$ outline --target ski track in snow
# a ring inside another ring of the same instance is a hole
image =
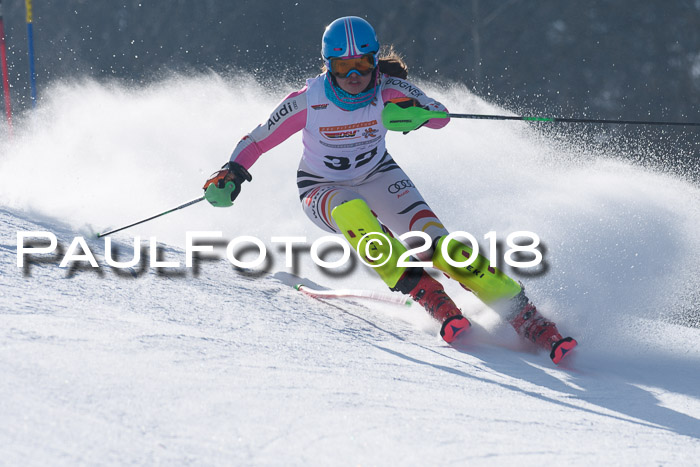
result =
[[[321,301],[308,298],[276,278],[274,271],[286,271],[283,253],[268,242],[273,235],[303,235],[311,241],[324,235],[308,222],[299,208],[294,179],[301,143],[296,137],[261,158],[235,207],[223,211],[199,204],[115,236],[115,245],[129,257],[134,235],[158,237],[165,259],[184,262],[184,231],[222,230],[226,239],[253,234],[266,242],[271,259],[268,274],[247,275],[223,260],[202,261],[198,270],[141,268],[122,272],[105,265],[103,242],[88,238],[90,232],[126,224],[194,198],[207,174],[223,163],[238,138],[269,111],[285,90],[268,94],[249,80],[235,83],[212,76],[173,79],[139,90],[87,82],[56,86],[34,115],[17,125],[15,141],[0,141],[0,460],[6,465],[117,464],[429,465],[446,464],[565,464],[694,465],[700,457],[700,330],[668,323],[663,314],[685,307],[700,283],[698,267],[700,208],[698,189],[682,180],[549,144],[520,123],[455,122],[440,132],[390,136],[388,147],[451,230],[467,230],[479,238],[488,231],[533,230],[547,243],[548,273],[522,279],[541,309],[582,344],[561,368],[519,340],[497,316],[451,283],[445,285],[476,325],[453,349],[440,340],[436,324],[421,310],[352,300]],[[16,233],[35,230],[54,232],[64,250],[76,235],[85,235],[101,267],[58,268],[59,255],[35,255],[24,269],[16,266]],[[295,272],[321,285],[381,289],[381,282],[360,266],[338,278],[326,275],[302,252]],[[462,89],[431,91],[455,110],[494,111]],[[458,168],[469,168],[469,197],[458,189],[465,174]],[[420,168],[428,156],[440,182]]]

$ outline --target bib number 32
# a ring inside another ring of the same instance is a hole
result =
[[[328,167],[334,170],[346,170],[354,168],[358,168],[370,162],[377,153],[377,146],[371,150],[358,155],[353,158],[341,156],[332,156],[328,155],[324,156],[324,164]]]

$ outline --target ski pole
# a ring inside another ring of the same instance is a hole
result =
[[[195,199],[174,208],[158,214],[143,220],[133,223],[123,227],[106,232],[97,234],[97,239],[126,229],[146,222],[173,212],[177,210],[182,209],[189,206],[197,203],[205,199],[203,195],[202,197]]]
[[[623,124],[676,126],[700,126],[700,122],[673,122],[595,119],[522,116],[487,115],[475,114],[462,114],[428,110],[421,107],[413,107],[403,108],[393,103],[388,103],[382,113],[383,124],[387,129],[395,131],[412,131],[432,118],[459,118],[501,120],[512,120],[534,122],[573,123]]]
[[[534,122],[571,123],[613,124],[655,125],[676,126],[700,126],[700,122],[677,122],[655,121],[645,121],[623,120],[572,118],[546,117],[510,116],[492,115],[464,114],[446,113],[446,118],[492,119],[490,120],[514,120]]]

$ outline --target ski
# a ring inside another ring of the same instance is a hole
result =
[[[412,306],[412,299],[407,296],[367,290],[353,289],[339,289],[319,290],[311,288],[302,284],[295,284],[294,288],[308,296],[316,298],[362,298],[389,303],[408,306]]]
[[[291,287],[309,297],[322,300],[329,299],[357,298],[405,306],[411,306],[414,302],[409,296],[402,294],[398,294],[359,289],[328,289],[307,279],[285,272],[277,272],[271,277]],[[549,354],[550,358],[554,364],[559,365],[561,362],[578,344],[576,340],[570,337],[565,337],[554,344]]]
[[[307,296],[319,299],[327,299],[358,298],[406,306],[411,306],[413,301],[410,297],[402,294],[359,289],[330,289],[306,279],[290,273],[279,271],[272,275],[273,278],[293,288]]]

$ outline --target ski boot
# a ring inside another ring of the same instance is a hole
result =
[[[470,327],[470,322],[464,317],[451,299],[445,292],[441,284],[430,276],[421,268],[410,268],[396,266],[401,255],[408,251],[396,238],[381,235],[389,241],[372,243],[372,255],[368,251],[368,242],[364,248],[360,248],[360,242],[366,235],[384,233],[381,225],[364,200],[354,199],[336,206],[330,213],[338,227],[350,244],[367,264],[379,263],[373,268],[390,289],[407,294],[423,306],[435,318],[442,323],[441,335],[446,342],[451,343],[461,333]]]
[[[525,295],[523,290],[517,296],[512,299],[513,310],[508,319],[509,323],[513,326],[518,335],[534,343],[539,347],[544,349],[550,351],[550,357],[555,364],[559,364],[566,355],[570,351],[577,346],[577,341],[570,337],[563,338],[559,332],[555,324],[543,317]]]
[[[440,334],[447,343],[453,343],[458,335],[470,328],[471,324],[467,318],[462,315],[461,311],[447,294],[441,284],[422,269],[412,271],[406,271],[393,289],[409,295],[427,310],[430,315],[442,323]]]

